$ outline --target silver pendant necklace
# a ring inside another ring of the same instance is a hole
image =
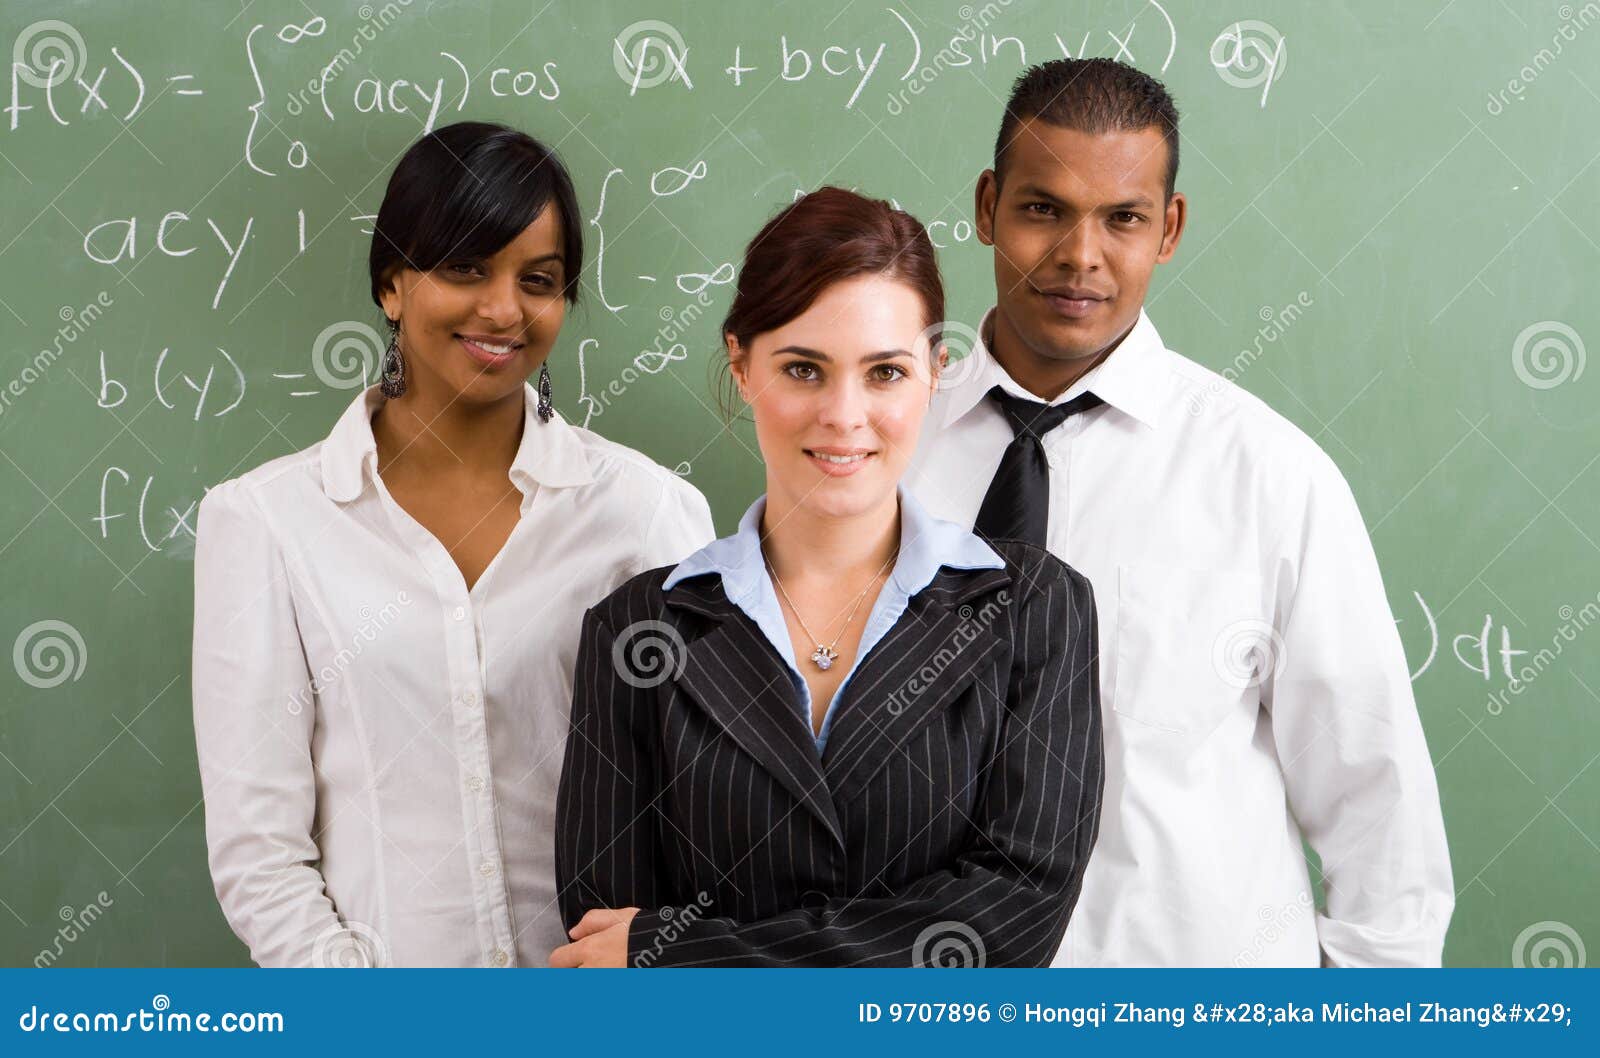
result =
[[[809,659],[822,671],[828,670],[839,655],[835,648],[850,626],[866,595],[898,556],[898,546],[885,563],[856,597],[847,617],[837,636],[829,643],[824,643],[810,632],[798,610],[769,562],[764,561],[774,583],[794,614],[807,638],[817,644]]]

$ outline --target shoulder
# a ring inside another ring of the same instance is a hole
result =
[[[1019,611],[1034,605],[1080,600],[1093,602],[1093,587],[1085,576],[1045,548],[1027,541],[1012,539],[987,539],[988,543],[1003,560],[1011,581],[1008,591],[1013,607]]]
[[[671,611],[666,605],[662,584],[675,566],[670,564],[649,569],[630,577],[589,609],[585,616],[586,625],[596,623],[605,626],[615,636],[631,628],[651,622],[677,623],[671,619]]]
[[[1165,353],[1174,389],[1166,413],[1174,429],[1186,434],[1185,441],[1226,452],[1230,461],[1251,478],[1277,486],[1306,485],[1314,487],[1343,486],[1344,479],[1336,464],[1316,440],[1261,398],[1241,387],[1226,371],[1220,374],[1168,348]]]
[[[642,504],[651,505],[647,509],[653,514],[664,507],[706,513],[709,520],[709,506],[700,491],[683,477],[636,450],[576,424],[566,423],[579,446],[594,478],[597,493],[607,496],[629,510],[637,511]]]
[[[274,458],[246,472],[227,479],[207,489],[199,505],[200,523],[232,517],[265,518],[268,511],[282,511],[304,503],[307,498],[321,495],[321,453],[323,442],[319,441],[306,449]]]

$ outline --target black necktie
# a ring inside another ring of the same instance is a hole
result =
[[[974,531],[994,539],[1019,539],[1045,546],[1049,504],[1049,466],[1040,438],[1074,414],[1097,407],[1105,402],[1089,391],[1061,405],[1050,405],[1013,396],[996,385],[986,395],[1001,408],[1012,428],[1015,436],[1005,451],[975,520]]]

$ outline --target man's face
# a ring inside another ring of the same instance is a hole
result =
[[[1057,362],[1096,357],[1119,341],[1136,323],[1155,264],[1170,260],[1181,235],[1186,206],[1181,193],[1165,201],[1167,147],[1159,127],[1093,134],[1029,119],[1022,122],[1007,151],[1003,184],[997,184],[993,170],[983,172],[976,190],[977,228],[981,241],[995,248],[994,265],[997,288],[997,325],[1038,358]]]

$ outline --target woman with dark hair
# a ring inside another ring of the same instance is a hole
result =
[[[724,331],[730,377],[752,412],[768,485],[735,532],[679,562],[637,575],[584,615],[558,812],[556,862],[562,914],[573,942],[552,953],[555,966],[1048,964],[1063,934],[1097,830],[1102,778],[1094,599],[1087,581],[1037,545],[983,538],[929,515],[899,485],[947,354],[939,344],[945,302],[932,244],[918,221],[880,201],[825,187],[781,210],[748,245]]]
[[[694,487],[640,455],[569,423],[552,407],[547,359],[578,287],[583,255],[579,211],[568,172],[543,144],[503,125],[462,122],[423,136],[397,164],[375,222],[370,258],[371,290],[392,331],[380,383],[356,397],[325,440],[210,489],[199,510],[192,689],[212,877],[226,918],[259,964],[542,965],[563,934],[555,906],[553,813],[582,608],[640,570],[682,557],[714,536],[707,504]]]

